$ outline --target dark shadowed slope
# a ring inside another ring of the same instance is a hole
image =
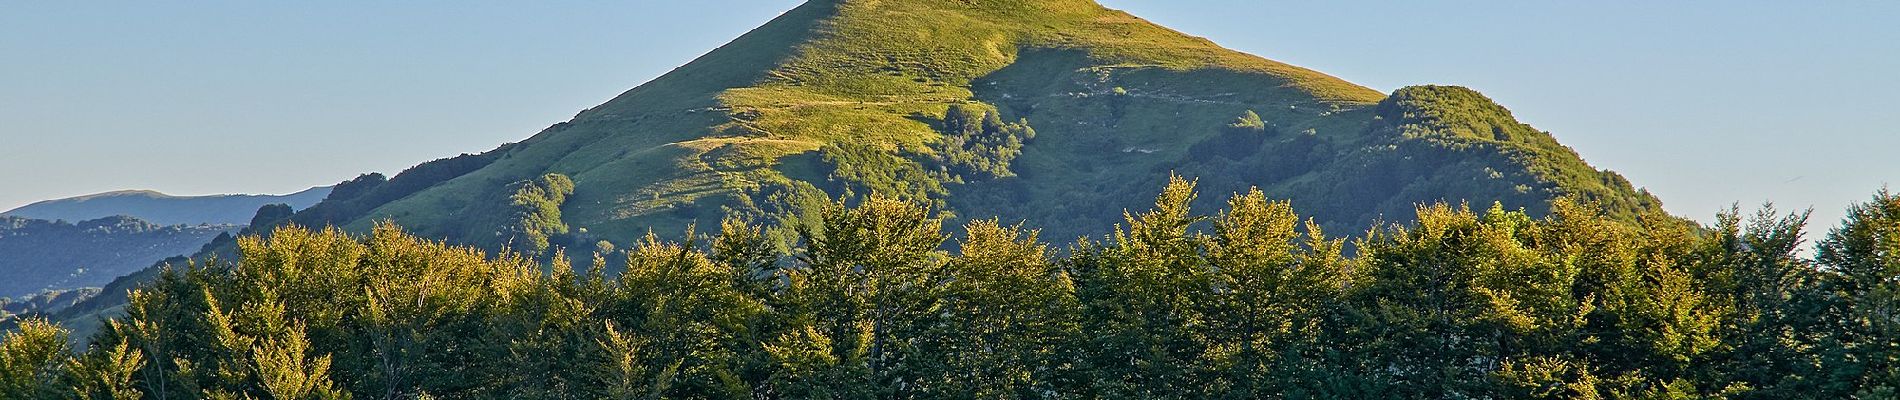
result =
[[[155,261],[168,257],[191,254],[219,235],[238,229],[236,225],[182,225],[164,226],[122,216],[71,223],[0,216],[0,278],[0,297],[20,298],[46,290],[59,290],[102,286],[116,278],[150,266]]]

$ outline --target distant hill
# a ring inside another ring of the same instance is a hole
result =
[[[54,313],[97,295],[101,290],[95,287],[89,287],[65,290],[50,290],[41,292],[28,296],[13,298],[0,297],[0,331],[4,331],[12,327],[9,323],[10,318],[20,315],[33,314],[49,314]]]
[[[12,217],[0,217],[0,278],[0,297],[20,299],[49,290],[61,290],[102,286],[116,278],[151,266],[159,260],[174,256],[192,254],[220,235],[238,229],[239,225],[160,225],[125,216],[116,216],[73,223]]]
[[[82,221],[120,215],[131,216],[156,225],[246,224],[260,207],[269,204],[287,204],[296,209],[302,209],[317,203],[330,193],[330,187],[316,187],[288,195],[238,195],[174,196],[154,191],[142,190],[117,191],[62,199],[42,201],[5,212],[0,215],[49,220]]]

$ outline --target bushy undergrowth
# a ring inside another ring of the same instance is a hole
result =
[[[1658,216],[1625,223],[1590,206],[1560,200],[1543,219],[1496,207],[1483,211],[1442,204],[1418,207],[1414,224],[1381,226],[1349,244],[1258,191],[1234,195],[1214,214],[1194,211],[1195,184],[1175,179],[1148,210],[1128,214],[1113,235],[1052,248],[1033,231],[987,219],[967,223],[953,239],[927,206],[881,197],[826,206],[790,250],[782,250],[759,227],[731,218],[712,236],[688,231],[678,243],[647,235],[622,252],[596,255],[625,259],[625,272],[575,271],[562,256],[551,264],[418,239],[386,224],[364,238],[333,230],[282,227],[267,238],[242,237],[236,263],[211,260],[171,269],[133,294],[125,313],[77,350],[61,328],[31,319],[0,342],[0,398],[1598,398],[1884,398],[1895,393],[1900,269],[1889,255],[1900,246],[1900,196],[1883,193],[1859,207],[1820,243],[1818,259],[1798,256],[1806,214],[1724,214],[1714,226],[1696,227]]]

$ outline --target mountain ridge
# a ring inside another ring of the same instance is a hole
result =
[[[132,216],[158,225],[245,224],[261,206],[280,203],[288,204],[299,210],[315,204],[329,194],[330,186],[319,186],[284,195],[234,194],[222,194],[191,196],[179,196],[148,189],[119,190],[65,198],[39,201],[2,212],[0,216],[13,216],[50,220],[83,221],[119,215]]]
[[[41,220],[14,216],[0,216],[0,275],[8,278],[0,282],[0,297],[22,297],[45,291],[59,291],[104,285],[122,276],[150,266],[155,261],[163,258],[191,254],[216,237],[238,230],[236,225],[161,225],[128,216],[114,216],[75,222]]]
[[[685,65],[522,140],[486,152],[432,160],[391,176],[369,174],[338,185],[325,200],[300,213],[255,217],[254,233],[274,225],[335,226],[362,233],[387,220],[427,238],[546,255],[563,248],[572,256],[626,246],[649,232],[669,236],[734,215],[775,226],[780,240],[795,240],[790,229],[811,223],[811,212],[835,201],[876,194],[930,204],[952,218],[1034,222],[1045,238],[1099,237],[1123,221],[1123,210],[1138,209],[1174,174],[1198,180],[1205,195],[1196,206],[1213,208],[1224,196],[1257,187],[1270,197],[1288,200],[1332,232],[1361,232],[1376,222],[1403,222],[1419,204],[1473,202],[1544,215],[1554,199],[1575,197],[1627,222],[1661,210],[1659,200],[1611,171],[1598,170],[1549,134],[1517,121],[1508,110],[1476,91],[1454,86],[1407,86],[1388,95],[1318,72],[1233,51],[1086,0],[970,1],[936,0],[904,1],[811,1]],[[122,291],[155,274],[148,270],[110,284],[107,291]],[[72,309],[69,316],[110,308],[95,301]]]
[[[1083,89],[1099,100],[1118,90],[1130,102],[1253,106],[1289,129],[1325,127],[1329,133],[1359,129],[1321,118],[1335,112],[1354,112],[1378,103],[1385,95],[1322,73],[1222,48],[1207,39],[1187,35],[1087,1],[960,2],[956,1],[887,2],[854,0],[809,2],[683,66],[509,147],[494,163],[405,198],[378,206],[360,218],[330,221],[361,232],[373,221],[392,220],[436,237],[482,238],[506,221],[469,222],[467,216],[485,214],[477,200],[507,198],[504,187],[552,172],[574,178],[574,193],[561,208],[565,219],[600,236],[633,236],[649,228],[665,231],[714,222],[698,210],[732,209],[757,218],[779,218],[848,191],[935,200],[947,208],[978,208],[973,216],[996,214],[953,198],[943,186],[968,181],[913,161],[942,151],[931,147],[945,141],[941,125],[949,106],[966,106],[1013,120],[1030,116],[1034,103],[1006,109],[998,105],[1020,97],[979,87],[1003,83],[1014,73],[1098,74],[1104,81]],[[1032,145],[1023,149],[1025,163],[1045,163],[1044,169],[1076,168],[1074,160],[1048,160]],[[1116,143],[1116,149],[1161,147],[1178,136],[1129,134],[1143,143]],[[1247,107],[1194,117],[1220,124]],[[1038,62],[1051,67],[1036,71],[1012,71]],[[1140,186],[1158,187],[1156,177]],[[1116,175],[1099,181],[1126,180]],[[490,248],[503,244],[483,239]]]

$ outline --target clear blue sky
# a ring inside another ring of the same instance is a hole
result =
[[[364,172],[395,172],[419,162],[513,142],[669,70],[798,4],[790,0],[621,1],[617,2],[190,2],[0,2],[0,210],[37,200],[121,189],[154,189],[175,194],[282,193],[338,182]],[[1455,1],[1451,2],[1286,2],[1250,0],[1104,0],[1107,4],[1232,48],[1323,71],[1383,91],[1416,83],[1473,86],[1514,110],[1520,118],[1557,136],[1599,167],[1614,169],[1659,195],[1672,212],[1704,220],[1731,203],[1777,202],[1785,209],[1816,207],[1818,228],[1833,225],[1843,207],[1900,178],[1900,50],[1900,2],[1588,2]]]

